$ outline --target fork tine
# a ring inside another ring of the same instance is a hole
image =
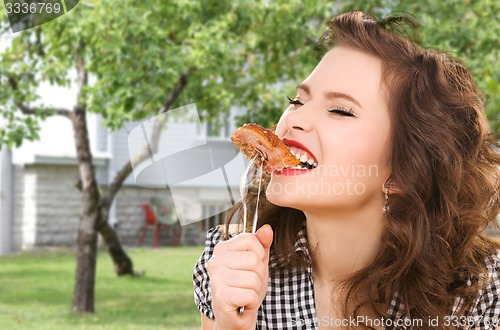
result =
[[[258,212],[259,202],[261,190],[263,166],[262,162],[261,165],[258,167],[257,172],[259,177],[258,190],[256,204],[255,211],[253,219],[252,228],[252,234],[255,234],[256,230],[258,216]]]

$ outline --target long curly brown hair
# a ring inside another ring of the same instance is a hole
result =
[[[388,182],[398,189],[390,196],[388,218],[382,247],[372,264],[353,274],[345,284],[347,295],[345,299],[344,314],[355,316],[358,310],[367,308],[380,316],[386,317],[387,308],[396,292],[405,306],[403,314],[413,318],[426,320],[430,317],[437,317],[441,320],[450,313],[456,297],[463,299],[461,307],[454,315],[466,315],[473,304],[485,273],[484,259],[500,248],[500,243],[485,234],[485,228],[496,223],[500,208],[500,144],[489,131],[484,112],[484,98],[464,65],[445,53],[423,48],[409,37],[419,25],[409,17],[392,17],[379,21],[363,12],[353,11],[334,16],[327,24],[327,28],[317,44],[323,53],[336,46],[345,46],[377,57],[382,61],[383,81],[387,91],[387,102],[391,117],[391,174]],[[268,222],[275,232],[272,250],[279,259],[287,261],[277,266],[287,268],[307,266],[308,260],[293,252],[295,239],[305,220],[304,214],[298,210],[271,205],[262,194],[258,227]],[[228,224],[242,212],[240,203],[234,207],[228,215]],[[355,296],[356,308],[348,308],[349,303]],[[431,329],[425,323],[421,329]]]

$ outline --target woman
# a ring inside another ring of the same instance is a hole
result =
[[[259,229],[255,235],[243,234],[232,237],[228,227],[216,227],[209,232],[205,251],[194,268],[195,301],[202,314],[202,329],[360,329],[500,329],[500,244],[484,234],[484,229],[496,220],[500,207],[500,160],[497,143],[487,131],[482,95],[464,66],[446,54],[426,49],[391,32],[413,24],[409,19],[393,18],[379,22],[364,13],[355,11],[334,16],[320,41],[325,54],[315,69],[297,88],[297,93],[277,124],[276,133],[295,153],[318,165],[314,168],[274,172],[268,179],[265,199],[269,201],[259,214]],[[238,213],[236,208],[229,218]]]

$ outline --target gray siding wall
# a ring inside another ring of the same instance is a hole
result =
[[[200,136],[196,125],[190,125],[172,124],[169,129],[170,134],[163,137],[158,154],[162,154],[162,149],[166,149],[170,150],[175,149],[181,151],[190,148],[196,144],[200,145],[205,143],[202,136]],[[228,143],[229,139],[208,139],[214,154],[225,159],[235,161],[236,166],[229,166],[225,167],[230,186],[237,188],[244,169],[243,157],[240,153],[235,159],[234,156],[235,152],[231,145],[228,149]],[[115,174],[129,159],[129,133],[140,123],[128,123],[123,129],[113,133],[113,143],[112,150],[113,158],[111,161],[111,172]],[[196,186],[203,187],[225,187],[226,183],[213,176],[203,176],[196,180]],[[192,155],[192,159],[183,159],[184,170],[187,172],[195,172],[200,162],[210,162],[210,159],[197,159],[196,155]],[[160,168],[156,175],[152,175],[150,180],[147,181],[147,187],[165,187],[165,181],[163,178],[163,173]],[[132,139],[132,148],[139,150],[144,142],[141,135],[136,138]],[[126,185],[136,185],[134,175],[130,175],[125,182]],[[161,159],[161,156],[157,156],[155,160]],[[183,185],[191,185],[187,183]]]

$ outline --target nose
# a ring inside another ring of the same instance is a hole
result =
[[[313,124],[311,109],[307,110],[305,105],[297,109],[289,112],[285,119],[285,123],[289,131],[299,131],[308,132],[312,130]]]

